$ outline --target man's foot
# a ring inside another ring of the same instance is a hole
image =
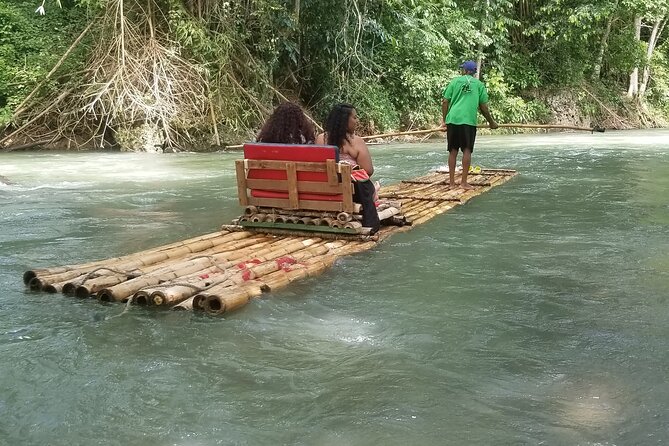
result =
[[[455,189],[456,187],[456,186],[455,182],[450,182],[449,186],[451,190],[452,189]]]
[[[471,190],[475,187],[467,183],[461,183],[460,185],[463,189],[467,190]]]

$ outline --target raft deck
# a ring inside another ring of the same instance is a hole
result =
[[[435,172],[382,188],[379,198],[401,201],[403,214],[412,222],[412,226],[385,226],[373,237],[365,239],[335,239],[314,233],[283,235],[229,229],[225,224],[220,231],[124,256],[76,265],[30,270],[24,273],[23,281],[31,290],[106,301],[128,302],[132,304],[159,306],[170,309],[204,311],[213,314],[223,314],[244,306],[252,298],[284,287],[297,280],[317,275],[334,263],[337,258],[370,249],[389,236],[425,222],[512,178],[518,172],[507,169],[482,169],[480,173],[469,173],[468,181],[475,189],[450,188],[447,173]],[[456,183],[461,179],[456,173]]]

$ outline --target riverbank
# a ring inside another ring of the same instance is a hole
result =
[[[659,110],[649,109],[648,105],[620,97],[614,99],[595,96],[586,85],[577,90],[561,90],[553,92],[542,92],[528,93],[528,97],[545,105],[546,109],[545,119],[537,125],[586,129],[619,130],[662,128],[669,126],[669,121]],[[199,131],[190,142],[180,147],[168,145],[158,130],[146,125],[141,125],[117,134],[109,129],[100,137],[92,137],[88,135],[75,135],[67,138],[60,133],[52,138],[45,135],[35,137],[9,128],[0,133],[0,152],[47,150],[48,151],[112,151],[170,153],[182,151],[199,152],[209,152],[240,149],[242,144],[238,141],[227,143],[219,141],[215,143],[215,134],[205,126],[200,127]],[[416,135],[400,135],[375,138],[373,134],[361,135],[370,142],[375,144],[392,143],[411,143],[424,142],[443,137],[443,131]],[[480,134],[538,134],[575,130],[555,128],[525,128],[515,127],[492,130],[480,129]],[[498,109],[502,105],[491,103],[494,115],[504,115],[506,111]],[[384,132],[384,135],[403,132],[409,132],[422,129],[407,129],[395,131]],[[249,133],[247,140],[253,139],[254,134]],[[429,128],[439,127],[434,125]]]

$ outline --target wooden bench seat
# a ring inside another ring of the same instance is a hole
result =
[[[336,146],[262,143],[245,143],[244,148],[244,160],[236,160],[237,182],[239,201],[242,206],[254,206],[292,210],[306,210],[354,213],[360,207],[353,202],[353,186],[351,180],[351,166],[345,163],[339,164],[339,152]]]

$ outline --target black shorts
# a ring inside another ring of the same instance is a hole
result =
[[[472,153],[476,137],[477,128],[478,127],[464,124],[460,125],[454,124],[447,124],[447,133],[448,151],[461,149],[463,152],[468,148]]]

